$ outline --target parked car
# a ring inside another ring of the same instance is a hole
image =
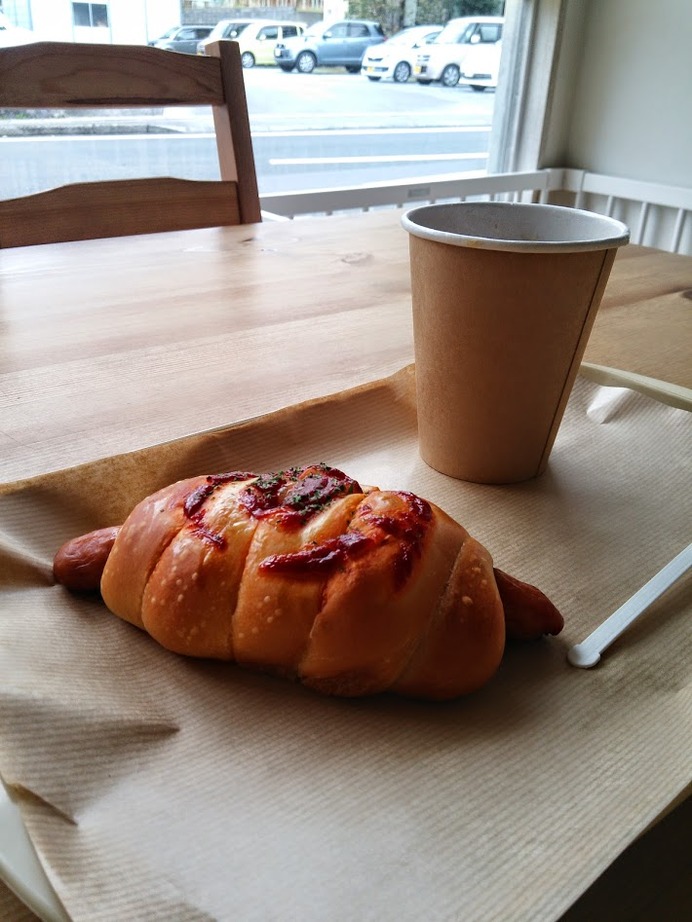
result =
[[[497,88],[502,48],[502,40],[492,44],[475,44],[464,57],[459,85],[469,86],[474,91],[481,92],[488,88]]]
[[[383,43],[368,48],[364,55],[361,69],[361,73],[365,75],[372,81],[391,78],[394,82],[406,83],[412,74],[418,49],[423,45],[435,39],[443,29],[442,25],[423,25],[406,28],[397,33]]]
[[[198,42],[207,37],[211,33],[213,26],[209,25],[186,25],[173,27],[157,39],[149,42],[150,46],[186,53],[196,54]]]
[[[494,44],[501,40],[504,20],[502,17],[465,17],[450,20],[434,41],[418,54],[414,68],[414,74],[418,83],[427,84],[437,81],[448,87],[456,86],[460,78],[464,57],[473,46],[480,44]]]
[[[277,42],[287,38],[299,37],[306,31],[306,24],[302,22],[261,19],[249,19],[245,20],[220,20],[206,39],[198,44],[198,53],[205,54],[207,45],[219,40],[235,40],[239,45],[243,67],[249,68],[259,64],[275,64],[274,51]]]
[[[242,65],[245,69],[257,65],[276,65],[274,51],[277,43],[288,39],[301,37],[308,27],[304,22],[260,20],[247,26],[236,39],[240,48]]]
[[[207,37],[198,43],[197,48],[197,54],[205,54],[205,47],[209,44],[224,39],[237,40],[245,28],[258,21],[257,19],[224,19],[217,22]]]
[[[364,53],[369,46],[385,42],[384,31],[379,23],[365,20],[342,20],[330,23],[318,22],[307,29],[303,36],[277,43],[275,50],[276,62],[282,70],[289,72],[295,68],[302,73],[310,73],[318,66],[343,66],[352,74],[360,71]]]

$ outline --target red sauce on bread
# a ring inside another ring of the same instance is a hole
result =
[[[241,492],[239,499],[248,512],[256,518],[263,518],[270,515],[276,517],[279,524],[285,527],[299,527],[337,498],[347,495],[362,492],[360,485],[339,470],[320,464],[299,469],[294,468],[274,474],[263,474]]]
[[[222,549],[227,546],[223,536],[206,529],[204,521],[204,503],[221,485],[248,480],[253,481],[239,493],[239,501],[248,513],[255,518],[274,517],[281,527],[298,528],[338,497],[363,492],[358,483],[340,471],[323,464],[294,468],[274,474],[259,474],[243,471],[236,471],[207,476],[205,483],[192,492],[185,500],[183,510],[197,536]]]
[[[321,543],[312,545],[294,553],[269,556],[259,565],[262,570],[308,577],[324,577],[343,567],[345,563],[393,537],[399,542],[399,549],[394,559],[394,580],[396,588],[401,588],[411,574],[415,557],[420,556],[425,535],[432,516],[432,510],[429,504],[411,493],[399,492],[400,496],[405,500],[407,506],[388,516],[375,513],[369,505],[362,506],[360,511],[363,519],[373,530],[366,534],[355,529]]]
[[[275,555],[265,558],[260,565],[260,570],[282,573],[287,573],[304,576],[324,576],[341,568],[349,557],[355,556],[373,545],[373,538],[353,530],[319,544],[314,544],[294,553]]]
[[[209,529],[205,523],[205,502],[222,485],[235,482],[252,481],[238,493],[238,500],[249,515],[260,520],[270,516],[280,528],[298,528],[338,498],[363,492],[359,484],[339,470],[322,464],[270,474],[256,474],[244,471],[235,471],[211,476],[185,499],[183,509],[193,531],[201,539],[222,550],[228,545],[224,536]],[[399,546],[393,562],[394,583],[397,588],[403,586],[412,572],[415,559],[420,556],[425,535],[432,518],[432,509],[426,501],[408,492],[398,492],[404,502],[403,507],[382,515],[365,502],[359,509],[359,516],[368,531],[359,531],[357,525],[352,530],[318,544],[312,544],[294,553],[274,555],[266,558],[260,565],[261,570],[305,577],[324,577],[344,566],[346,562],[393,538]]]
[[[257,476],[249,472],[234,471],[222,474],[207,476],[206,482],[193,491],[187,496],[183,505],[184,514],[190,521],[190,525],[196,535],[203,540],[222,550],[227,547],[227,542],[224,536],[207,528],[204,521],[205,512],[204,503],[220,485],[232,482],[237,482],[247,480]]]
[[[199,487],[187,496],[184,503],[184,512],[187,518],[193,519],[200,512],[203,505],[206,500],[220,485],[231,482],[237,482],[251,479],[257,476],[255,473],[235,471],[223,474],[213,475],[207,476],[206,482]]]
[[[407,503],[406,509],[394,515],[382,515],[375,513],[368,507],[366,517],[368,522],[400,541],[400,550],[394,562],[395,580],[396,587],[401,587],[411,574],[415,558],[420,556],[424,537],[432,517],[432,509],[426,501],[408,491],[398,493]]]

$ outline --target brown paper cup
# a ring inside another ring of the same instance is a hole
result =
[[[457,478],[480,483],[511,483],[535,477],[545,469],[618,247],[628,242],[629,230],[620,221],[580,210],[549,205],[481,202],[426,206],[409,211],[401,220],[409,234],[420,454],[432,468]]]

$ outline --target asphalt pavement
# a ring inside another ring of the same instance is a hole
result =
[[[485,169],[495,94],[474,92],[468,89],[368,81],[365,77],[336,71],[325,74],[286,74],[275,68],[254,68],[244,73],[259,182],[262,193],[289,191],[339,185],[358,185]],[[134,175],[176,175],[196,179],[213,179],[219,175],[211,109],[186,107],[103,111],[67,110],[50,117],[45,112],[22,118],[0,113],[0,145],[5,138],[0,186],[0,198],[14,197],[69,182],[87,181],[95,177],[116,179]]]
[[[347,74],[340,69],[309,74],[284,73],[275,68],[257,67],[244,72],[252,132],[270,132],[362,128],[457,127],[461,125],[491,125],[494,99],[494,92],[479,94],[465,87],[447,88],[435,85],[423,86],[412,80],[404,85],[387,82],[373,83],[363,76]],[[209,108],[176,107],[126,110],[79,110],[76,115],[68,110],[58,113],[37,113],[33,116],[0,110],[0,137],[76,134],[120,134],[203,133],[213,132],[213,122]]]

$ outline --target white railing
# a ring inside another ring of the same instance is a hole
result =
[[[445,201],[486,200],[547,202],[583,208],[612,216],[624,221],[631,228],[632,242],[680,253],[692,254],[692,189],[667,186],[565,168],[550,168],[529,172],[489,174],[467,173],[353,187],[331,188],[312,191],[261,195],[264,216],[276,219],[292,219],[307,215],[328,215],[356,210],[365,211],[390,207],[404,208],[410,205]]]
[[[291,218],[306,214],[332,214],[336,212],[351,210],[367,211],[387,206],[401,208],[413,203],[427,203],[450,200],[460,201],[470,197],[505,197],[516,201],[525,196],[533,197],[536,192],[544,190],[549,179],[549,171],[543,170],[529,173],[511,173],[491,175],[484,173],[464,173],[393,182],[382,182],[360,187],[335,187],[303,192],[275,193],[262,196],[262,206],[270,212]]]
[[[566,168],[563,172],[559,190],[571,198],[567,204],[609,215],[625,222],[631,228],[632,242],[656,247],[674,252],[692,254],[692,189],[651,183]]]

